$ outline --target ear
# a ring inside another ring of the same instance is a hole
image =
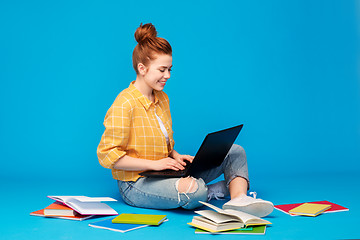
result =
[[[147,67],[142,63],[139,63],[137,67],[138,71],[140,75],[145,75],[147,71]]]

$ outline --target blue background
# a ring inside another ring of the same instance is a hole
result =
[[[131,54],[136,44],[134,33],[139,24],[150,22],[156,26],[160,37],[166,38],[173,47],[173,73],[164,90],[170,96],[176,147],[180,153],[195,154],[206,133],[244,123],[244,127],[236,142],[246,149],[253,186],[261,190],[266,198],[282,203],[302,201],[333,200],[321,195],[324,199],[302,198],[276,198],[273,193],[292,190],[291,181],[299,181],[299,187],[317,192],[312,186],[325,187],[328,178],[335,185],[327,190],[330,195],[335,189],[343,194],[343,204],[351,204],[342,189],[346,185],[346,190],[359,192],[352,187],[360,172],[360,124],[359,33],[360,1],[180,1],[59,1],[4,1],[0,3],[0,117],[1,184],[13,198],[21,197],[22,191],[31,195],[26,214],[50,203],[44,196],[52,194],[65,195],[64,188],[73,190],[66,193],[78,195],[77,186],[82,186],[82,193],[96,195],[111,195],[118,198],[116,187],[109,170],[101,168],[97,160],[96,149],[104,129],[102,123],[107,110],[121,90],[127,87],[136,76],[132,67]],[[264,183],[277,179],[286,185],[268,185]],[[35,189],[43,189],[42,195],[30,193]],[[305,178],[310,184],[305,186],[300,183]]]

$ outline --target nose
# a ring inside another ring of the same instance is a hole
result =
[[[165,79],[169,79],[171,74],[170,75],[170,71],[168,70],[166,71],[165,72],[164,77]]]

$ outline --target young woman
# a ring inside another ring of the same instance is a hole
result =
[[[167,169],[182,170],[186,164],[185,160],[192,162],[193,156],[179,154],[174,148],[172,125],[168,96],[162,91],[169,79],[172,66],[172,49],[168,41],[157,36],[156,28],[151,23],[139,26],[135,33],[135,38],[138,43],[133,52],[133,66],[137,76],[135,81],[131,82],[129,87],[119,94],[105,116],[104,124],[106,129],[101,139],[97,152],[100,164],[106,168],[112,169],[113,177],[117,180],[121,196],[127,204],[138,207],[162,209],[180,208],[191,209],[201,206],[200,201],[206,201],[213,197],[223,197],[230,193],[231,200],[225,204],[224,208],[238,209],[261,217],[270,214],[273,209],[273,203],[247,196],[247,191],[249,187],[249,182],[246,155],[244,149],[238,145],[233,145],[221,166],[203,172],[198,175],[185,178],[158,178],[140,177],[138,173],[147,170],[163,170]],[[206,184],[215,179],[223,173],[225,180],[208,186]]]

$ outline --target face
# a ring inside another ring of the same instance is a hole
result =
[[[150,63],[147,67],[141,64],[139,64],[139,74],[143,77],[144,81],[148,88],[159,91],[163,90],[165,86],[167,81],[170,77],[170,74],[172,66],[172,56],[163,54],[159,55],[157,55],[155,59],[151,61],[150,62]]]

